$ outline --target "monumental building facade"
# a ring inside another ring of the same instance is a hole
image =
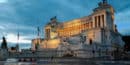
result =
[[[93,51],[98,51],[98,53],[101,49],[102,51],[104,50],[109,52],[113,50],[117,47],[122,47],[124,43],[121,38],[121,36],[118,31],[115,24],[114,23],[114,8],[109,4],[108,4],[106,0],[102,0],[104,1],[99,3],[97,8],[93,9],[93,13],[88,16],[87,16],[80,18],[65,22],[58,22],[56,17],[51,18],[49,23],[44,27],[45,36],[44,39],[36,39],[32,40],[32,50],[36,50],[36,45],[39,44],[39,49],[50,49],[63,50],[67,52],[68,49],[73,51],[76,50],[80,50],[79,52],[77,51],[73,53],[85,53],[87,52],[82,52],[80,51],[84,49],[87,50],[91,50],[93,54]],[[64,54],[64,52],[60,53],[63,54]],[[35,41],[39,41],[38,43]]]

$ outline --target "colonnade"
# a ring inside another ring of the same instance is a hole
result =
[[[103,27],[104,27],[106,23],[105,22],[105,16],[103,15],[98,15],[94,17],[94,21],[93,26],[94,28]]]

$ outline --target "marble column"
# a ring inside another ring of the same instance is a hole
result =
[[[94,16],[93,19],[93,28],[97,27],[95,26],[96,20],[96,16]]]

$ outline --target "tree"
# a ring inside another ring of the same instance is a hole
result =
[[[2,39],[1,49],[8,49],[6,39],[4,36]]]

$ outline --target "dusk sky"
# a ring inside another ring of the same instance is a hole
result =
[[[19,43],[22,45],[21,48],[29,48],[31,43],[31,39],[36,38],[37,34],[37,27],[39,26],[41,30],[41,35],[42,39],[44,36],[43,27],[44,27],[46,23],[48,23],[51,17],[57,16],[58,21],[61,22],[68,21],[74,19],[79,18],[90,15],[93,11],[94,8],[97,7],[98,3],[103,0],[0,0],[0,38],[1,40],[4,35],[6,37],[8,44],[12,45],[17,43],[17,36],[18,30],[20,34]],[[115,24],[117,24],[117,27],[120,33],[124,35],[130,35],[130,0],[108,0],[108,3],[112,5],[114,7],[115,11]]]

